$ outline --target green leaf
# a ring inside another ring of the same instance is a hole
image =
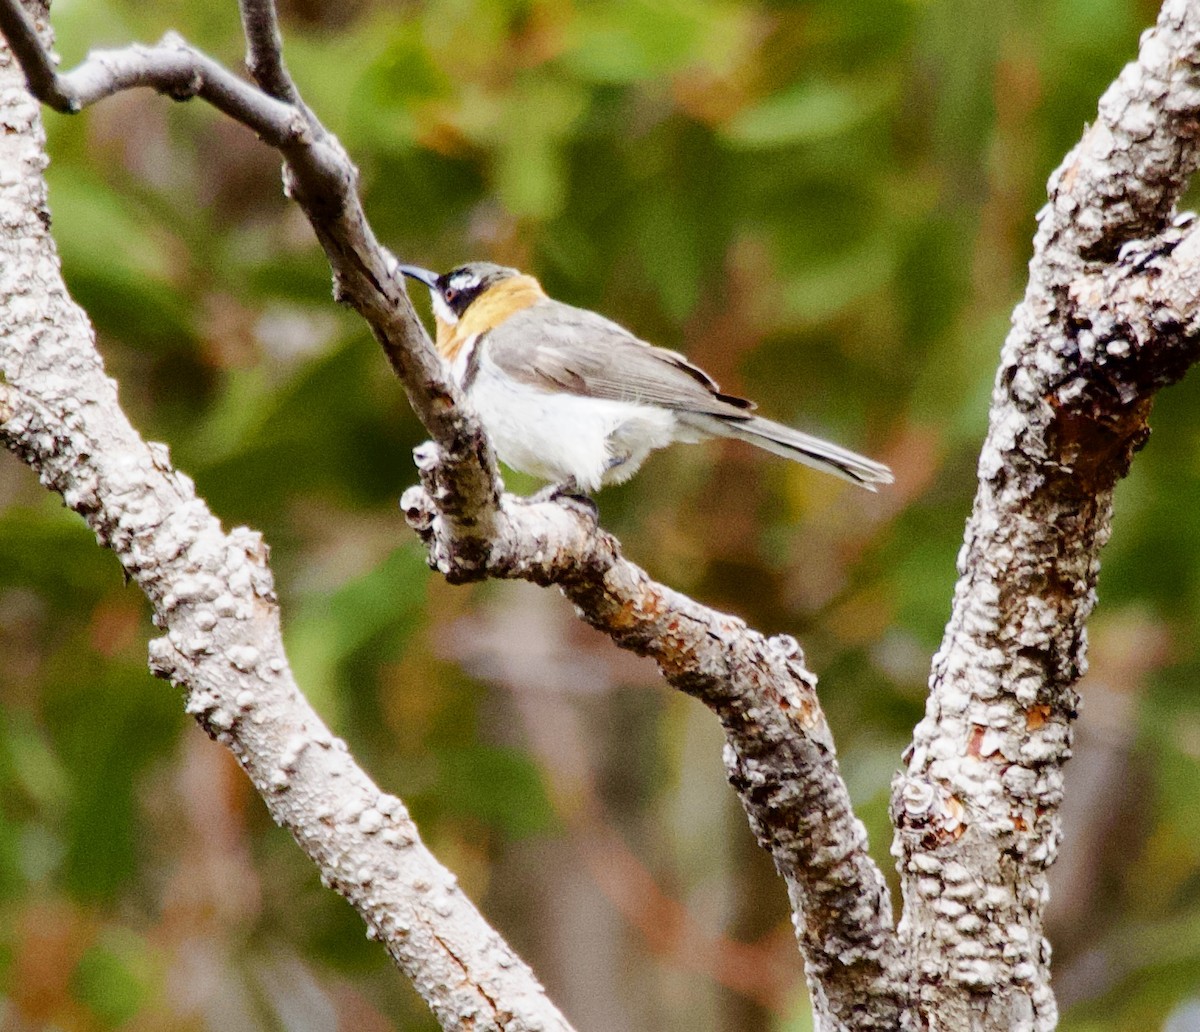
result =
[[[74,997],[89,1008],[107,1028],[116,1028],[133,1018],[141,1008],[151,988],[152,964],[148,955],[146,943],[132,932],[109,928],[98,943],[85,951],[72,973],[71,988]]]
[[[868,84],[811,81],[800,84],[785,92],[766,97],[755,105],[738,112],[723,128],[723,136],[733,146],[748,149],[761,149],[825,141],[857,129],[892,103],[895,90],[888,82]]]

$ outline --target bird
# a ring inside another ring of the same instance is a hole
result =
[[[622,483],[634,475],[651,453],[675,442],[693,443],[712,438],[735,438],[872,490],[894,480],[889,467],[840,446],[754,414],[754,402],[722,392],[713,378],[676,351],[651,345],[603,315],[551,299],[534,276],[491,262],[470,262],[442,274],[414,265],[398,264],[399,272],[429,288],[436,327],[436,346],[455,383],[472,403],[500,459],[510,467],[551,483],[552,493],[585,498],[603,486]]]

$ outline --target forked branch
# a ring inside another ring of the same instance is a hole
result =
[[[728,736],[727,766],[756,833],[787,882],[820,1025],[826,1029],[895,1029],[902,1009],[890,905],[881,873],[867,854],[864,828],[852,812],[829,734],[799,648],[792,639],[769,639],[650,580],[590,518],[556,504],[529,504],[503,495],[487,440],[445,373],[409,302],[393,258],[375,241],[356,193],[356,172],[339,145],[301,101],[283,63],[273,5],[267,0],[243,0],[242,13],[257,90],[178,39],[91,55],[74,71],[58,74],[17,0],[0,0],[0,21],[38,98],[68,113],[124,89],[147,86],[176,99],[202,98],[255,131],[283,155],[288,191],[303,208],[329,259],[338,296],[366,318],[435,443],[418,454],[423,486],[406,494],[408,516],[430,546],[432,563],[454,580],[515,576],[561,587],[589,622],[607,631],[619,645],[655,657],[670,682],[705,702],[720,718]],[[279,820],[291,828],[334,885],[363,911],[447,1028],[564,1028],[535,981],[454,889],[446,872],[415,881],[390,862],[346,871],[364,836],[404,857],[421,848],[399,802],[383,800],[303,705],[278,644],[278,619],[261,544],[244,533],[225,536],[161,451],[147,450],[125,422],[104,382],[84,319],[59,292],[61,334],[43,339],[5,326],[12,417],[2,426],[3,438],[103,534],[151,600],[168,635],[153,645],[153,669],[187,688],[190,708],[239,758]],[[320,781],[330,757],[355,771],[356,801],[331,814]],[[62,353],[83,352],[88,373],[65,397],[48,397],[38,370],[68,367]],[[443,934],[439,907],[419,908],[432,892],[453,900],[452,915],[465,921]],[[41,260],[53,264],[52,242],[31,220],[29,232]],[[453,979],[421,960],[425,948],[459,965]],[[22,201],[31,214],[44,203],[40,185]],[[468,925],[480,931],[475,950],[464,944]],[[326,844],[348,825],[363,834]],[[126,467],[136,468],[136,498],[131,493]],[[36,144],[34,117],[28,113],[26,136]],[[82,395],[98,398],[99,408],[77,404]]]

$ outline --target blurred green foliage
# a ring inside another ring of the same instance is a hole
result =
[[[403,259],[438,268],[483,257],[529,268],[561,299],[603,311],[654,342],[683,350],[768,413],[890,461],[899,483],[875,498],[731,444],[674,450],[600,501],[604,521],[653,574],[770,632],[796,633],[817,670],[846,773],[884,869],[889,869],[888,779],[922,709],[924,682],[946,615],[1000,341],[1023,281],[1043,186],[1157,11],[1135,0],[758,0],[442,0],[330,4],[283,2],[287,59],[308,101],[359,163],[366,208],[379,234]],[[281,195],[277,159],[244,131],[203,108],[137,92],[70,119],[49,115],[51,207],[68,283],[90,314],[129,413],[147,438],[163,440],[227,526],[250,523],[270,541],[291,657],[302,686],[378,780],[407,799],[433,847],[530,961],[580,1028],[809,1028],[784,894],[722,781],[718,733],[704,712],[572,625],[566,606],[494,585],[455,590],[433,579],[395,507],[422,435],[364,326],[332,305],[327,267],[300,216]],[[326,891],[218,749],[184,716],[176,694],[146,673],[147,608],[88,530],[12,458],[0,461],[0,986],[12,1027],[36,1029],[433,1029],[433,1023],[347,907]],[[1154,1029],[1200,992],[1200,710],[1195,630],[1200,602],[1200,387],[1194,379],[1166,394],[1154,415],[1155,437],[1120,490],[1097,616],[1051,925],[1066,1030]],[[242,54],[234,2],[57,0],[53,18],[67,65],[91,48],[177,32],[231,64]],[[655,892],[627,891],[642,875],[691,916],[673,939]],[[696,941],[727,949],[729,964],[702,966]],[[721,936],[750,944],[751,962]]]

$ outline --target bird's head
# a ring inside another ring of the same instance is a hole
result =
[[[409,265],[401,265],[400,270],[403,274],[424,284],[429,288],[436,317],[451,326],[458,322],[475,300],[494,287],[517,278],[525,278],[518,270],[487,262],[467,263],[441,275],[423,268]]]
[[[473,335],[493,329],[511,315],[546,296],[537,280],[514,269],[487,262],[467,263],[441,275],[423,268],[409,265],[398,266],[403,274],[429,287],[437,328],[437,347],[442,356],[452,361],[462,346]]]

